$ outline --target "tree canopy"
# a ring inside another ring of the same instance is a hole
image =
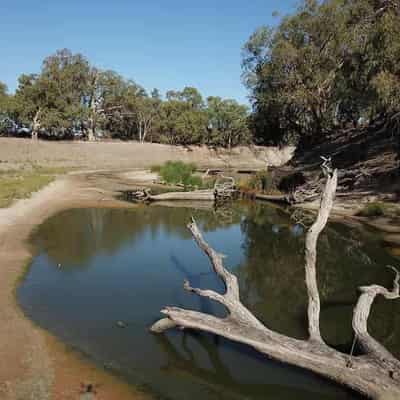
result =
[[[44,59],[40,73],[34,74],[24,74],[19,77],[17,89],[15,95],[8,95],[5,85],[0,84],[0,111],[10,117],[18,124],[31,129],[33,137],[72,138],[76,136],[94,140],[99,137],[106,137],[126,139],[136,139],[142,142],[149,140],[173,144],[202,144],[230,146],[248,142],[249,132],[247,127],[248,111],[245,106],[239,105],[236,101],[219,99],[221,106],[215,108],[215,101],[205,102],[200,92],[194,87],[185,87],[181,91],[173,90],[168,91],[164,99],[156,88],[149,93],[141,86],[134,81],[126,79],[114,71],[108,70],[101,70],[92,65],[87,58],[80,54],[75,54],[67,49],[63,49]]]
[[[251,94],[253,109],[251,125],[260,141],[269,143],[298,138],[307,141],[313,140],[338,126],[359,121],[368,121],[380,116],[398,112],[400,108],[400,5],[397,0],[304,0],[295,14],[284,17],[276,28],[262,27],[255,31],[243,48],[243,78]]]

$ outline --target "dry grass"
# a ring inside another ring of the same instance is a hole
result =
[[[38,191],[54,180],[57,175],[64,174],[67,170],[64,168],[59,168],[45,167],[37,165],[27,164],[23,168],[16,170],[0,171],[0,208],[9,207],[15,200],[27,198],[33,193]]]

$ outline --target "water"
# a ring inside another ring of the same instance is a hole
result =
[[[186,226],[192,214],[212,246],[227,255],[226,264],[239,278],[242,301],[264,322],[274,330],[300,338],[306,337],[306,297],[303,265],[304,227],[295,224],[282,210],[264,204],[236,205],[230,210],[202,210],[141,206],[136,209],[79,209],[66,211],[48,220],[33,233],[32,240],[36,255],[26,276],[18,290],[18,299],[23,309],[33,320],[85,354],[98,364],[111,370],[133,384],[145,387],[158,398],[179,400],[184,399],[259,399],[300,400],[357,399],[355,395],[305,371],[271,361],[245,346],[204,333],[172,331],[164,335],[149,334],[148,327],[162,315],[158,312],[166,305],[177,305],[223,316],[225,311],[218,305],[185,292],[182,287],[183,279],[188,278],[193,286],[222,290],[222,285],[211,271],[208,260],[195,245]],[[373,283],[391,285],[392,273],[383,266],[397,263],[383,248],[378,237],[368,232],[352,229],[340,224],[331,224],[321,236],[319,244],[318,275],[322,306],[321,327],[325,339],[337,348],[348,352],[352,344],[351,313],[359,285]],[[370,324],[372,332],[396,354],[400,356],[400,302],[379,300],[374,308]]]

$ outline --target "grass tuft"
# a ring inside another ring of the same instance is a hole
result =
[[[375,202],[371,202],[364,206],[364,208],[360,210],[357,214],[358,216],[367,217],[375,217],[384,216],[385,214],[385,206],[383,203]]]

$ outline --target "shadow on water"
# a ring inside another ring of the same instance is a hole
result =
[[[306,295],[303,266],[304,228],[291,220],[284,211],[267,205],[235,203],[230,210],[198,210],[185,208],[143,207],[132,209],[82,209],[66,211],[48,220],[33,233],[32,240],[36,254],[28,273],[18,290],[18,299],[25,312],[35,321],[100,364],[119,374],[131,383],[148,387],[163,399],[278,399],[282,400],[357,399],[356,395],[305,371],[269,360],[249,348],[212,335],[189,331],[174,331],[164,335],[151,335],[147,329],[160,315],[159,310],[166,305],[176,305],[222,316],[226,312],[220,305],[184,292],[181,284],[186,277],[193,286],[223,291],[223,285],[211,271],[208,260],[195,245],[185,225],[193,215],[212,246],[227,255],[226,266],[238,276],[242,301],[266,324],[274,330],[299,338],[306,337]],[[390,286],[392,275],[383,266],[397,262],[381,246],[380,240],[368,232],[332,223],[321,236],[318,247],[318,276],[322,307],[321,328],[326,341],[341,350],[348,352],[352,343],[351,312],[357,297],[357,286],[373,282]],[[396,354],[400,356],[400,304],[380,299],[374,307],[370,323],[372,333]]]

